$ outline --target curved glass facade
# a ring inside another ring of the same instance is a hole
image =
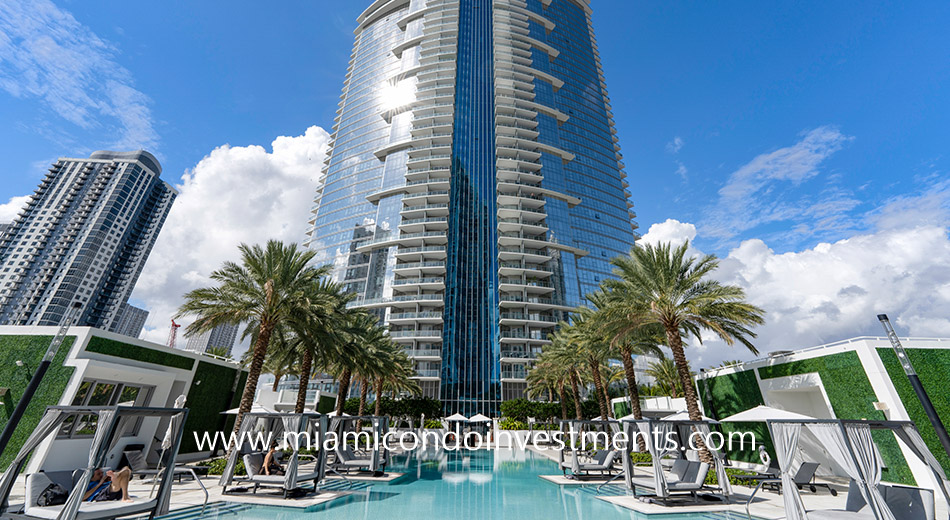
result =
[[[308,242],[322,261],[334,264],[334,277],[359,296],[353,305],[370,308],[385,321],[394,340],[406,346],[425,395],[441,398],[448,413],[497,413],[500,401],[524,396],[526,372],[560,319],[611,273],[610,258],[627,253],[634,243],[636,227],[590,20],[590,9],[586,0],[376,0],[357,20],[356,40],[333,133],[332,147],[317,191]]]

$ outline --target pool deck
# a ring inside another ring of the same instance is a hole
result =
[[[618,496],[597,496],[596,498],[621,507],[646,514],[720,512],[746,513],[746,503],[754,488],[742,486],[734,486],[733,490],[734,494],[729,503],[705,501],[695,502],[689,497],[675,498],[665,504],[645,502],[638,497],[624,495]],[[782,496],[776,493],[767,491],[759,491],[749,509],[752,515],[759,518],[770,520],[785,518],[784,504]],[[847,485],[834,485],[838,492],[838,497],[832,497],[827,491],[819,489],[818,493],[803,492],[802,497],[807,509],[825,509],[844,508],[846,499]],[[554,475],[541,475],[540,478],[555,485],[569,486],[588,485],[598,485],[607,481],[608,477],[594,476],[583,480],[569,479],[559,474]],[[528,448],[536,453],[557,462],[557,452],[552,450],[540,450]],[[625,485],[621,479],[613,480],[612,485],[621,486]]]

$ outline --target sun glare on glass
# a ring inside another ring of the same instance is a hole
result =
[[[411,81],[404,81],[396,84],[386,83],[382,88],[380,92],[383,108],[386,110],[392,110],[408,104],[415,100],[414,86]]]

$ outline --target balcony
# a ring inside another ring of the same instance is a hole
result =
[[[412,330],[390,331],[389,336],[394,339],[398,340],[403,339],[410,339],[423,338],[431,341],[437,339],[441,340],[443,331],[434,329],[427,329],[425,330]]]
[[[440,370],[434,369],[426,369],[424,370],[416,370],[416,374],[412,378],[423,379],[440,379]]]

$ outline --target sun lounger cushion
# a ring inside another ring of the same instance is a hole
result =
[[[934,494],[933,490],[893,484],[882,484],[877,487],[896,520],[931,520],[935,518]],[[869,511],[862,495],[853,479],[850,484],[847,498],[846,511]]]
[[[110,519],[149,511],[156,507],[156,499],[149,500],[136,500],[131,503],[121,501],[97,502],[82,502],[76,520],[91,520]],[[26,516],[50,520],[55,520],[63,506],[40,507],[36,506],[26,507],[25,512]]]
[[[682,481],[685,475],[691,464],[692,463],[688,460],[684,458],[682,459],[676,459],[672,466],[670,470],[670,477],[667,481]]]
[[[257,452],[255,453],[248,453],[243,456],[244,465],[248,476],[252,478],[260,474],[260,471],[263,465],[264,455],[261,453]]]

